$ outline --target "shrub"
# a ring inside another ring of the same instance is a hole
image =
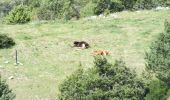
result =
[[[38,19],[41,20],[51,20],[55,19],[54,12],[53,12],[49,10],[45,7],[41,7],[37,9],[36,14]]]
[[[155,7],[152,0],[137,0],[137,1],[134,7],[136,9],[150,9],[154,7]]]
[[[137,0],[119,0],[123,3],[121,4],[124,5],[125,9],[128,10],[132,10],[134,5],[135,5],[135,4]]]
[[[105,12],[105,11],[109,10],[111,12],[118,12],[123,10],[124,8],[124,6],[123,6],[121,1],[119,0],[97,0],[95,10],[94,8],[94,13],[98,15]]]
[[[1,49],[5,48],[9,48],[15,45],[15,43],[13,39],[8,37],[9,36],[3,35],[5,34],[0,34],[0,47]]]
[[[137,0],[136,4],[134,6],[135,9],[150,9],[154,8],[158,6],[170,6],[170,1],[168,0]]]
[[[147,63],[146,66],[147,70],[149,71],[153,71],[156,75],[157,78],[163,81],[170,86],[170,70],[169,72],[170,66],[170,22],[166,21],[165,22],[165,32],[160,34],[156,41],[154,41],[150,47],[150,52],[147,52],[146,54],[146,58],[145,58]]]
[[[10,24],[10,23],[14,24],[18,24],[16,23],[22,24],[30,21],[31,19],[31,15],[30,17],[31,12],[29,8],[26,6],[21,5],[14,7],[14,9],[12,9],[6,17],[5,19],[6,23]]]
[[[94,9],[96,5],[96,4],[91,1],[92,2],[90,2],[83,7],[80,12],[81,13],[81,17],[90,16],[94,15]]]
[[[167,95],[168,89],[167,85],[163,82],[158,80],[154,80],[150,82],[149,88],[150,92],[146,95],[146,100],[167,100]]]
[[[42,0],[19,0],[17,1],[21,3],[20,4],[26,5],[34,8],[40,7],[41,1]]]
[[[61,15],[62,14],[64,19],[69,20],[73,18],[75,18],[79,19],[80,17],[80,10],[78,6],[75,1],[76,0],[66,0],[64,3],[62,11]]]
[[[115,64],[111,65],[113,64],[108,63],[106,59],[101,57],[97,58],[95,58],[95,60],[94,64],[95,64],[94,68],[90,68],[89,70],[85,71],[81,69],[80,69],[72,75],[65,80],[61,85],[59,91],[60,89],[61,94],[60,95],[60,100],[109,100],[113,99],[117,100],[119,99],[123,100],[127,99],[140,100],[144,99],[145,93],[145,85],[142,80],[138,79],[135,73],[131,72],[125,65],[123,61],[115,61]]]
[[[15,94],[13,93],[11,89],[9,89],[8,83],[7,85],[5,81],[1,79],[1,76],[0,78],[0,100],[13,100],[15,98]]]

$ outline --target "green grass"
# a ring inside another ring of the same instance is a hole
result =
[[[160,11],[141,11],[140,13],[134,12],[126,12],[116,13],[119,18],[115,19],[112,18],[98,19],[90,21],[84,20],[82,19],[78,21],[70,21],[66,22],[62,21],[46,22],[32,22],[27,24],[21,25],[0,25],[0,33],[4,33],[15,39],[17,45],[10,49],[6,49],[0,50],[0,66],[3,66],[0,69],[1,73],[4,78],[7,78],[11,76],[15,76],[13,80],[7,80],[13,90],[17,94],[16,100],[52,100],[56,99],[58,92],[59,84],[68,76],[74,72],[79,67],[80,61],[85,69],[93,66],[93,56],[90,55],[94,50],[101,49],[108,50],[112,53],[108,58],[111,63],[115,59],[123,58],[129,68],[134,69],[140,75],[143,71],[145,67],[144,54],[147,50],[152,41],[156,38],[159,33],[163,32],[164,28],[164,20],[170,17],[170,11]],[[84,40],[90,43],[91,48],[86,50],[80,50],[71,47],[74,40]],[[15,49],[17,49],[19,54],[19,61],[24,65],[15,66],[14,53]],[[7,64],[3,63],[6,61],[10,62]]]

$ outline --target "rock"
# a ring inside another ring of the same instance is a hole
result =
[[[137,11],[135,12],[140,13],[142,11]]]
[[[14,76],[11,76],[7,79],[11,80],[14,79]]]
[[[23,64],[19,62],[19,65],[23,66]]]
[[[97,19],[97,16],[90,16],[85,18],[87,20],[93,20]]]
[[[119,17],[115,14],[110,14],[109,17],[113,18],[117,18]]]
[[[13,64],[16,66],[21,65],[22,66],[24,65],[20,62],[16,63]]]
[[[155,8],[156,11],[161,10],[168,10],[170,8],[168,7],[163,7],[159,6]]]
[[[9,62],[10,61],[5,61],[4,64],[8,64]]]
[[[97,17],[101,18],[105,18],[104,14],[101,14]]]

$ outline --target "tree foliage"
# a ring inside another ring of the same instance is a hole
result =
[[[167,95],[168,89],[167,83],[166,85],[164,82],[163,82],[159,80],[152,80],[149,85],[148,88],[149,86],[149,93],[147,94],[145,99],[148,100],[167,100],[168,94]]]
[[[146,55],[146,59],[147,65],[146,63],[147,70],[152,71],[155,73],[156,73],[157,78],[163,81],[169,85],[170,85],[170,70],[169,72],[170,68],[170,23],[167,19],[167,21],[165,21],[165,32],[160,34],[158,38],[154,41],[150,47],[150,52],[147,52]]]
[[[102,57],[96,57],[94,62],[95,66],[86,71],[85,71],[81,69],[76,72],[65,80],[63,84],[61,84],[60,89],[61,94],[60,95],[60,100],[98,100],[123,99],[141,100],[144,98],[145,94],[145,85],[143,81],[138,78],[137,78],[136,74],[132,72],[126,67],[124,62],[122,60],[118,61],[115,61],[115,64],[111,65],[113,64],[108,63],[106,59]]]
[[[124,10],[131,10],[146,9],[150,9],[154,8],[158,6],[170,6],[170,1],[168,0],[11,0],[7,1],[0,1],[0,16],[6,16],[11,10],[15,9],[15,6],[22,5],[29,7],[33,13],[35,10],[35,14],[31,16],[33,17],[36,15],[39,20],[49,20],[53,19],[53,20],[57,18],[58,19],[69,19],[67,20],[74,18],[78,19],[81,17],[94,15],[99,15],[105,13],[109,13],[118,12]],[[44,14],[47,13],[47,15]]]
[[[1,79],[1,76],[0,78],[0,100],[13,100],[15,98],[15,94],[13,93],[11,89],[9,89],[8,83],[7,85],[5,81]]]

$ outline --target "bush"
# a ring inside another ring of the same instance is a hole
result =
[[[65,80],[61,85],[59,91],[60,89],[61,94],[60,95],[60,100],[109,100],[113,99],[117,100],[119,99],[123,100],[127,99],[140,100],[144,99],[145,95],[145,85],[142,80],[138,79],[135,73],[131,72],[125,65],[123,61],[115,61],[115,64],[113,65],[107,62],[108,61],[104,58],[100,57],[101,58],[95,58],[95,67],[90,69],[86,71],[80,69],[72,75]]]
[[[0,100],[13,100],[15,98],[15,94],[13,93],[11,89],[10,90],[8,84],[6,84],[6,82],[1,79],[1,76],[0,78]]]
[[[167,85],[163,82],[158,80],[155,80],[151,81],[151,82],[149,86],[150,93],[149,91],[148,95],[147,93],[146,100],[167,100],[167,95],[168,89]]]
[[[45,7],[41,7],[37,9],[36,14],[38,19],[41,20],[51,20],[55,19],[55,17],[54,12],[53,12],[49,10]]]
[[[10,23],[14,24],[18,24],[16,23],[22,24],[30,21],[31,19],[31,15],[30,17],[31,12],[29,8],[26,6],[21,5],[14,7],[14,9],[12,9],[6,17],[5,19],[6,23],[10,24]]]
[[[136,4],[134,6],[135,9],[150,9],[154,8],[158,6],[170,6],[170,1],[168,0],[137,0]]]
[[[62,14],[64,19],[69,20],[73,18],[79,19],[80,17],[80,10],[78,6],[75,1],[76,0],[66,0],[64,3],[62,11],[61,15]]]
[[[152,0],[137,0],[137,1],[134,7],[136,9],[151,9],[156,6],[154,5]]]
[[[134,5],[135,5],[135,4],[137,0],[119,0],[123,3],[121,4],[124,5],[125,9],[128,10],[132,10]]]
[[[124,9],[124,5],[121,4],[123,3],[119,0],[97,0],[95,10],[94,8],[94,13],[98,15],[102,13],[104,13],[104,12],[109,10],[111,12],[118,12],[123,10]]]
[[[91,1],[92,2],[90,2],[83,7],[80,12],[81,13],[81,17],[91,16],[94,15],[94,9],[96,5],[96,4]]]
[[[9,36],[3,35],[5,34],[0,34],[0,47],[1,49],[5,48],[9,48],[15,45],[15,43],[13,39],[8,37]]]
[[[149,71],[153,71],[156,75],[157,78],[163,81],[170,86],[170,70],[169,72],[170,66],[170,22],[166,21],[165,22],[165,32],[160,34],[156,41],[154,41],[150,47],[150,52],[147,52],[146,54],[146,58],[145,58],[147,63],[146,66],[147,70]]]

